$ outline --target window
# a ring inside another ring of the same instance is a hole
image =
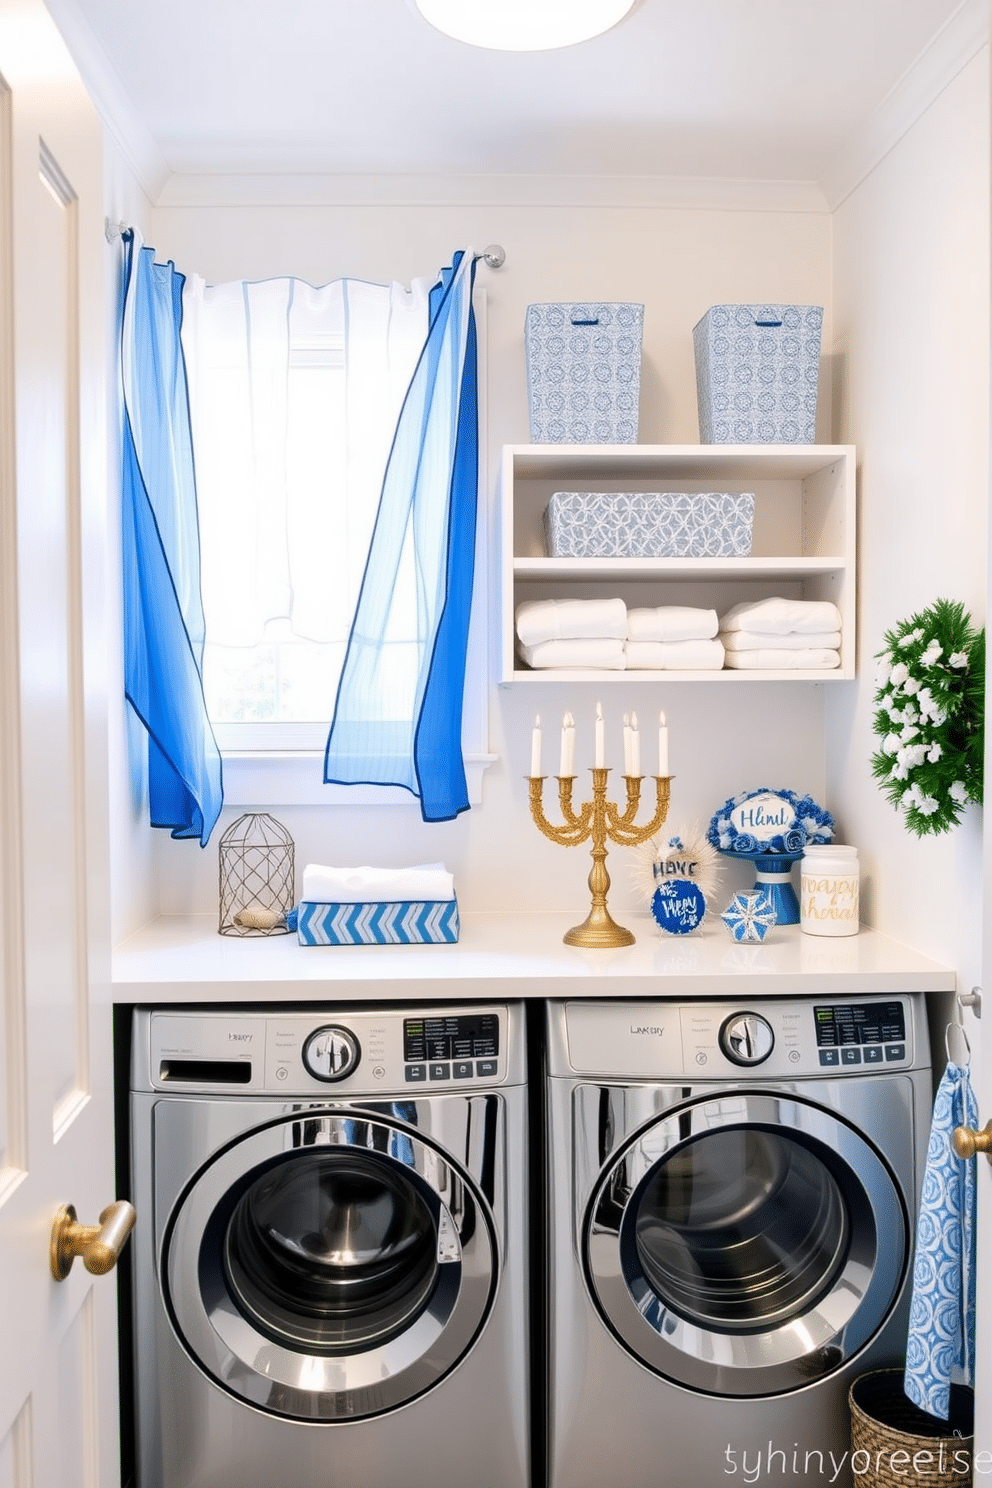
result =
[[[203,677],[208,709],[225,761],[225,795],[230,802],[359,801],[359,788],[324,786],[320,765],[378,508],[382,481],[401,406],[427,334],[429,285],[418,281],[410,289],[345,280],[316,289],[291,278],[213,286],[191,277],[184,293],[183,345],[187,363],[196,467],[206,639]],[[465,750],[478,759],[485,747],[485,671],[482,630],[476,617],[473,661],[467,671]],[[398,591],[416,605],[416,573],[411,545],[402,562]],[[409,693],[411,670],[401,662],[395,669],[395,688]],[[486,598],[477,554],[474,614]],[[278,774],[261,783],[258,770],[278,755]],[[370,787],[373,799],[382,800],[389,788]],[[398,788],[395,797],[409,803],[409,793]]]

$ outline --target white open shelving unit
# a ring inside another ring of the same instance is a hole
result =
[[[600,445],[516,445],[503,447],[500,490],[499,675],[500,683],[574,681],[745,683],[764,680],[848,681],[855,676],[856,518],[856,463],[854,446]],[[595,598],[621,596],[629,606],[694,605],[724,612],[737,602],[774,596],[834,601],[842,615],[841,665],[832,670],[606,671],[528,669],[515,654],[514,611],[520,601],[544,598]],[[559,490],[618,491],[720,491],[755,494],[752,554],[745,558],[550,558],[546,556],[543,515],[552,494]]]

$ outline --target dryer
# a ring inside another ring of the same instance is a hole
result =
[[[908,1308],[907,1279],[932,1102],[929,1048],[922,996],[773,999],[741,1005],[723,1002],[552,1003],[547,1011],[548,1188],[549,1488],[662,1488],[687,1483],[850,1483],[848,1385],[867,1366],[904,1360]]]
[[[486,1006],[279,1009],[138,1009],[133,1018],[131,1118],[132,1193],[139,1216],[133,1261],[137,1488],[455,1488],[483,1480],[492,1488],[525,1488],[529,1480],[526,1233],[526,1069],[522,1008],[500,1003]]]

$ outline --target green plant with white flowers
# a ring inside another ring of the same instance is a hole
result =
[[[941,599],[886,633],[875,700],[874,731],[881,741],[871,760],[873,773],[890,802],[905,813],[906,826],[919,836],[942,833],[959,824],[966,805],[983,803],[985,631],[976,627],[961,603]]]

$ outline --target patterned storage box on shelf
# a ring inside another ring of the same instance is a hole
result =
[[[544,513],[547,552],[550,557],[747,557],[751,549],[755,497],[751,493],[555,492]]]
[[[417,901],[357,903],[335,903],[301,902],[295,911],[298,940],[302,945],[375,945],[435,943],[455,943],[459,937],[459,920],[457,900]]]
[[[775,305],[719,305],[710,308],[693,330],[701,443],[815,443],[822,308],[817,306]]]
[[[640,369],[644,305],[616,303],[552,303],[527,306],[525,336],[531,442],[538,443],[637,443],[638,432]]]

